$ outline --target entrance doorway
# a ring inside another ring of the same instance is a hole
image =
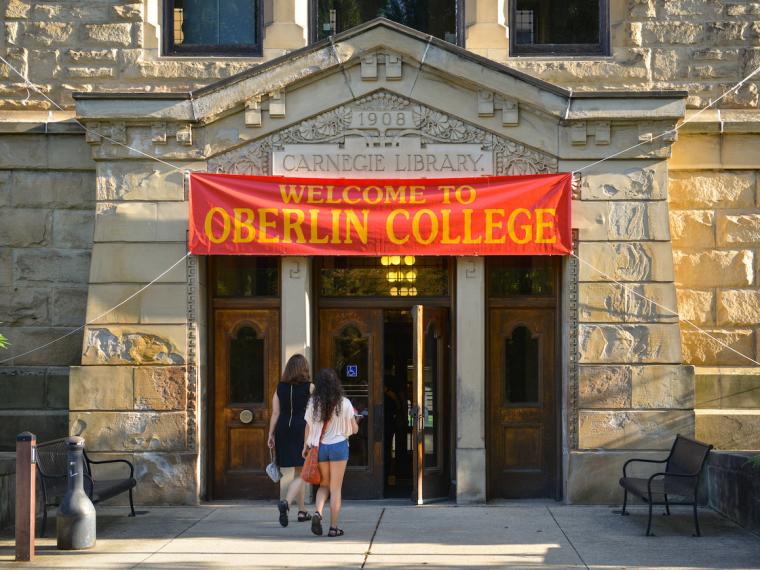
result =
[[[451,368],[450,315],[448,299],[432,299],[416,295],[411,298],[385,298],[374,294],[372,300],[322,295],[318,317],[318,360],[316,368],[330,367],[337,371],[347,396],[362,418],[359,423],[359,433],[350,439],[350,454],[344,489],[345,498],[410,498],[417,503],[449,495],[449,461]],[[379,282],[374,286],[359,278],[359,273],[373,267],[364,260],[352,267],[344,260],[339,270],[341,281],[383,293]],[[328,281],[328,287],[321,285],[320,292],[333,293],[334,269],[322,263],[319,275]],[[435,275],[422,269],[412,257],[405,273],[410,275],[414,263],[416,275],[424,277]],[[417,284],[426,287],[415,293],[428,291],[424,279],[418,277]],[[446,271],[437,273],[438,278],[449,279]],[[439,290],[448,291],[448,283],[444,284]],[[391,269],[395,276],[401,270]]]

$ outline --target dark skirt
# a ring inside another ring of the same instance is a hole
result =
[[[277,462],[280,467],[301,467],[304,463],[304,459],[302,453],[304,442],[304,434],[306,423],[303,418],[293,417],[291,421],[290,416],[280,416],[275,429],[275,447]]]

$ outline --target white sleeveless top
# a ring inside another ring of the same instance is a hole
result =
[[[345,440],[352,435],[352,430],[353,406],[348,398],[344,397],[339,411],[336,409],[329,421],[323,437],[321,443],[328,444],[338,443]],[[314,420],[313,410],[313,399],[310,398],[306,409],[305,416],[306,423],[310,426],[309,437],[307,444],[312,447],[316,447],[320,443],[319,438],[323,427],[323,422]]]

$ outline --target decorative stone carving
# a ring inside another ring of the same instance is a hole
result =
[[[610,124],[608,121],[596,123],[594,131],[595,141],[595,145],[609,145],[611,140]]]
[[[388,92],[381,91],[328,111],[260,139],[211,158],[208,167],[210,172],[265,175],[271,172],[270,153],[286,144],[345,143],[347,138],[360,138],[368,144],[392,144],[401,137],[419,137],[421,143],[480,144],[484,150],[491,150],[494,154],[494,175],[519,175],[557,172],[557,160],[551,156],[495,134],[441,112]],[[385,127],[381,125],[360,127],[355,119],[362,112],[379,112],[384,111],[399,111],[410,114],[411,125],[407,125],[405,119],[403,128]]]
[[[177,130],[176,137],[177,142],[182,145],[187,146],[192,146],[192,128],[189,124]]]
[[[246,101],[245,114],[245,125],[249,127],[260,127],[262,123],[262,116],[260,103],[261,99],[259,95]]]
[[[153,143],[158,144],[167,144],[167,131],[166,122],[156,122],[151,124],[151,139]]]
[[[515,126],[519,124],[519,120],[518,103],[515,101],[504,101],[502,108],[502,126]]]
[[[126,144],[127,140],[127,128],[125,122],[115,122],[111,124],[110,131],[110,137],[112,143],[122,144]]]
[[[391,54],[387,54],[385,58],[386,76],[386,80],[400,80],[402,77],[402,60],[400,56]]]
[[[270,117],[276,117],[280,118],[285,117],[286,111],[284,94],[278,91],[270,93],[269,109],[269,113]]]
[[[101,125],[97,122],[93,122],[86,125],[87,130],[85,139],[88,144],[100,144],[102,141],[102,137],[99,131]]]
[[[478,91],[478,115],[482,117],[489,117],[494,115],[494,93],[487,91]]]
[[[361,62],[360,75],[362,80],[377,80],[378,76],[377,63],[377,54],[373,53],[361,56]]]
[[[571,125],[570,129],[571,141],[572,145],[582,146],[587,144],[587,126],[585,122],[576,122]]]

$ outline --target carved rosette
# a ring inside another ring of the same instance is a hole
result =
[[[287,144],[344,143],[347,136],[363,136],[373,140],[372,131],[351,129],[353,111],[412,111],[414,128],[398,131],[397,136],[418,136],[422,143],[479,144],[485,149],[494,151],[495,175],[517,175],[551,173],[557,171],[557,160],[552,156],[490,132],[439,111],[387,92],[379,92],[360,99],[348,105],[338,107],[256,141],[218,155],[209,160],[208,168],[209,172],[220,172],[236,174],[266,175],[271,173],[270,161],[271,151]]]

